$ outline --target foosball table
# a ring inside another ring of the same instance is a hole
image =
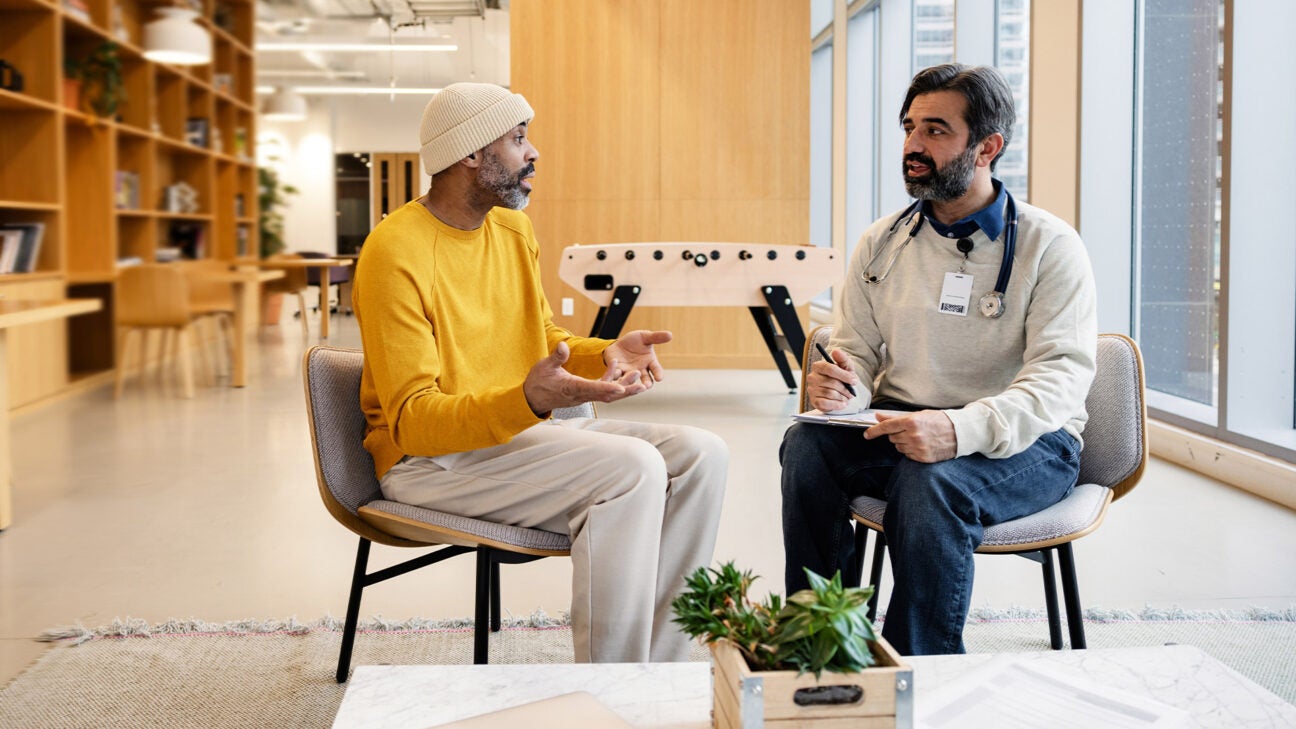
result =
[[[560,278],[600,307],[589,336],[617,339],[634,306],[684,307],[742,306],[748,309],[789,390],[797,386],[784,352],[788,352],[794,362],[800,363],[806,337],[795,309],[841,279],[844,269],[842,257],[834,249],[811,246],[696,242],[654,242],[569,246],[563,250],[559,270]]]

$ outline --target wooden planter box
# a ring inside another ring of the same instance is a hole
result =
[[[711,645],[713,656],[713,701],[712,726],[719,729],[874,729],[898,727],[908,729],[913,726],[913,671],[884,639],[871,644],[878,661],[876,665],[855,674],[824,673],[818,681],[813,674],[798,675],[796,671],[751,672],[741,653],[728,641],[717,641]],[[806,690],[828,686],[841,687],[847,696],[843,703],[816,704]]]

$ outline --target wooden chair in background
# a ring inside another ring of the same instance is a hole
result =
[[[197,323],[214,318],[218,326],[218,335],[221,339],[227,367],[233,362],[234,319],[236,306],[233,288],[229,282],[216,279],[213,274],[229,271],[229,263],[218,260],[208,259],[183,263],[189,289],[188,303],[191,321]]]
[[[193,375],[188,342],[191,321],[189,281],[181,268],[172,264],[143,264],[122,269],[118,283],[115,318],[118,330],[118,350],[114,397],[119,398],[123,392],[125,377],[129,362],[131,334],[140,332],[139,365],[141,374],[147,367],[148,331],[160,330],[164,333],[162,351],[165,360],[168,338],[173,342],[174,354],[179,363],[182,388],[185,398],[193,397]]]

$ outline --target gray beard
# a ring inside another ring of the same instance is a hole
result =
[[[516,210],[523,210],[529,204],[529,194],[521,185],[521,179],[527,172],[526,168],[518,172],[511,171],[497,158],[486,151],[482,152],[482,164],[478,176],[478,183],[483,190],[489,192],[495,199],[492,204]]]
[[[975,144],[941,168],[933,167],[926,179],[912,180],[905,173],[905,187],[909,196],[917,200],[946,201],[957,199],[967,192],[974,178],[977,149]]]

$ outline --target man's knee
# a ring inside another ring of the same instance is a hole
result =
[[[957,458],[935,463],[922,463],[906,459],[897,465],[890,481],[886,497],[889,515],[926,517],[938,513],[953,513],[965,517],[970,501],[967,493],[966,468]]]

